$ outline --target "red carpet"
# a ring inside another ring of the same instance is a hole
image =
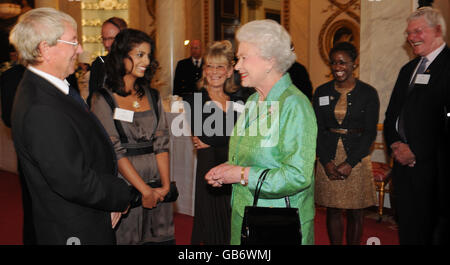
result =
[[[0,212],[0,245],[18,245],[22,244],[22,220],[23,216],[21,200],[21,190],[18,176],[14,174],[0,171],[0,209],[2,209]]]
[[[379,239],[379,243],[382,245],[399,245],[396,226],[390,221],[384,221],[377,223],[378,214],[368,211],[366,215],[361,243],[363,245],[367,243],[369,238],[371,239],[369,243]],[[179,245],[189,245],[192,227],[193,218],[191,216],[175,213],[174,223],[175,221],[176,244]],[[326,229],[326,212],[324,208],[316,208],[315,227],[315,245],[329,245],[329,241]]]
[[[23,214],[21,204],[20,184],[17,175],[1,171],[0,172],[0,245],[18,245],[22,244],[22,220]],[[380,223],[376,222],[377,215],[371,211],[367,211],[364,226],[363,235],[361,243],[365,245],[369,238],[377,238],[382,245],[398,245],[398,240],[397,231],[395,225],[391,220],[393,218],[386,218],[387,220]],[[174,217],[176,241],[176,245],[189,245],[191,236],[192,224],[193,219],[191,216],[175,213]],[[316,245],[329,245],[326,229],[325,209],[321,208],[317,208],[315,222],[315,239]]]

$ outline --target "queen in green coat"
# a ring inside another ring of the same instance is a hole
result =
[[[239,42],[238,59],[235,69],[239,71],[242,85],[255,88],[257,92],[249,98],[234,128],[230,141],[228,161],[210,170],[204,177],[215,188],[225,184],[233,183],[232,199],[231,244],[239,244],[243,217],[245,206],[252,205],[254,193],[259,176],[266,168],[270,170],[262,186],[257,206],[276,207],[285,207],[285,196],[289,197],[292,206],[299,209],[302,237],[302,244],[314,244],[314,178],[313,171],[316,154],[316,146],[317,128],[315,115],[308,98],[293,85],[290,76],[286,72],[297,58],[291,47],[291,38],[285,29],[276,22],[269,20],[258,20],[247,23],[239,30],[236,37]]]

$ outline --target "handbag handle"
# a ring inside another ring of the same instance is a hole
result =
[[[270,169],[265,169],[261,174],[258,180],[255,191],[254,199],[253,203],[253,207],[255,207],[257,206],[257,202],[259,198],[260,191],[263,183]],[[288,196],[285,196],[286,207],[289,208],[290,208],[290,201]]]

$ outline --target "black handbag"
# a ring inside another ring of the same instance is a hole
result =
[[[285,196],[286,204],[286,208],[272,207],[258,207],[257,203],[261,187],[268,173],[269,169],[266,169],[259,177],[256,187],[253,206],[247,206],[245,207],[241,233],[241,245],[270,245],[293,244],[301,244],[302,237],[301,232],[301,228],[299,216],[297,208],[291,208],[289,198]]]
[[[179,193],[175,181],[171,181],[170,184],[170,189],[169,191],[164,198],[164,199],[163,203],[167,203],[174,202],[176,201],[179,195]],[[142,205],[142,198],[140,193],[135,187],[131,186],[131,192],[134,194],[138,194],[138,196],[136,196],[136,200],[131,203],[130,208],[134,208]],[[146,184],[153,188],[157,188],[162,187],[161,181],[159,180],[155,180],[147,183]]]

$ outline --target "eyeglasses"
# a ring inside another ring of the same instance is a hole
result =
[[[79,42],[72,42],[59,39],[58,38],[57,42],[60,42],[74,46],[76,49],[79,45]]]
[[[415,29],[412,31],[405,31],[405,33],[404,33],[406,37],[409,37],[411,35],[420,35],[428,28],[433,28],[431,27],[421,27],[416,29]]]

